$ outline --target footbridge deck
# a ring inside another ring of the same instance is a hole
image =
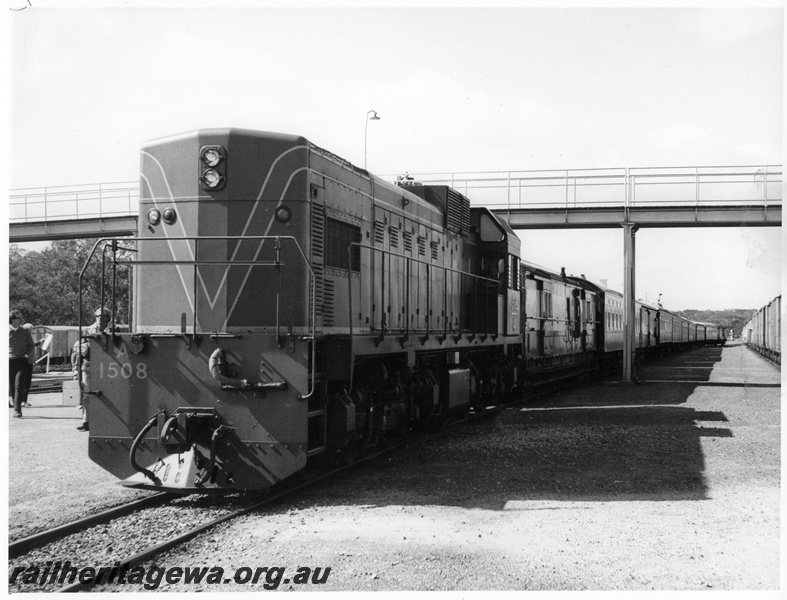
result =
[[[617,227],[630,222],[643,227],[779,226],[782,218],[782,165],[760,166],[584,169],[553,171],[513,171],[416,174],[384,177],[404,185],[432,184],[449,185],[465,194],[474,205],[486,206],[507,219],[513,228],[584,228]],[[58,239],[130,235],[136,231],[139,195],[137,181],[10,190],[10,242],[26,242]]]

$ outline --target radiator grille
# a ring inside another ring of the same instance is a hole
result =
[[[335,281],[331,279],[326,279],[324,283],[324,296],[323,325],[326,327],[330,327],[334,326],[335,306]]]
[[[403,233],[403,238],[404,250],[408,253],[412,253],[413,246],[412,239],[413,236],[412,231],[405,230]]]
[[[449,187],[447,190],[446,215],[446,228],[451,231],[462,235],[469,233],[470,221],[470,203],[467,198],[455,190]]]
[[[384,238],[385,226],[384,222],[378,221],[374,221],[374,235],[375,243],[382,245],[384,242]]]

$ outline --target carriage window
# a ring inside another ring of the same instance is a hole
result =
[[[552,295],[550,292],[542,291],[541,294],[541,318],[552,318]]]
[[[346,270],[350,267],[352,271],[360,272],[360,249],[357,245],[352,247],[351,264],[348,265],[348,247],[353,243],[361,243],[361,231],[360,227],[331,218],[326,218],[326,241],[325,262],[326,266]]]

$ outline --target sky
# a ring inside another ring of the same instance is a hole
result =
[[[76,5],[32,0],[11,0],[9,82],[8,188],[138,180],[139,147],[147,140],[200,128],[228,126],[298,134],[356,164],[378,174],[624,167],[782,164],[784,16],[779,2],[763,8],[542,8],[520,5],[486,8],[437,5],[433,8],[290,7],[161,3],[167,8],[142,8],[143,3],[86,2]],[[664,305],[675,310],[757,308],[781,292],[781,228],[643,229],[637,233],[637,296],[653,301],[661,294]],[[623,229],[520,231],[523,258],[553,269],[585,275],[622,291],[623,279]],[[369,109],[377,111],[380,121],[366,121]]]

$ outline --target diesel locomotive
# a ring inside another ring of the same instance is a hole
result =
[[[132,239],[98,241],[91,260],[103,259],[109,277],[120,268],[132,269],[133,309],[128,332],[113,326],[91,338],[89,383],[83,397],[90,423],[89,456],[130,486],[200,493],[266,489],[304,471],[348,461],[409,431],[434,427],[532,388],[613,368],[622,360],[623,296],[585,279],[531,265],[520,256],[520,241],[507,222],[448,186],[421,185],[406,178],[391,184],[299,136],[235,129],[207,129],[149,142],[141,150],[139,233]],[[637,351],[652,356],[706,339],[706,329],[650,303],[637,304]],[[115,313],[111,291],[105,303]]]

